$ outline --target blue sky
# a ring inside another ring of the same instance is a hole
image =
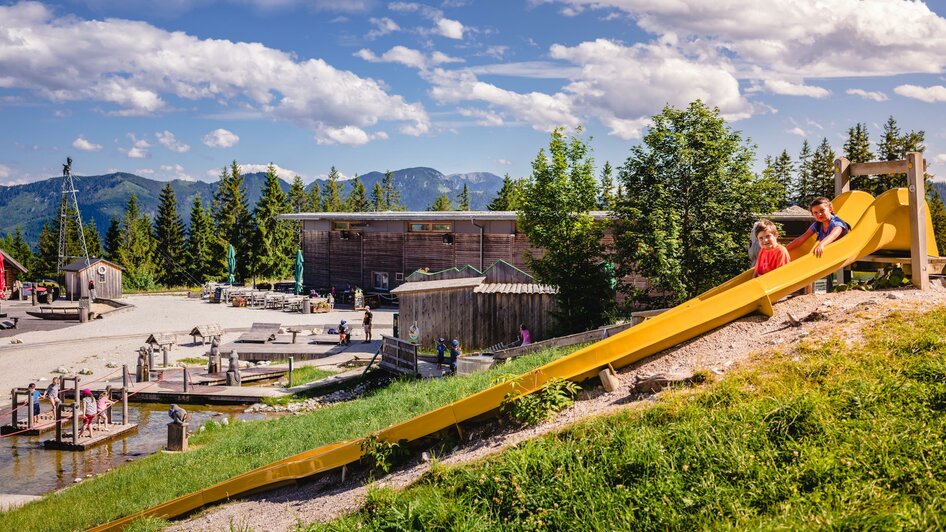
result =
[[[484,171],[523,177],[553,127],[582,128],[591,137],[596,161],[620,165],[646,128],[647,119],[667,104],[683,106],[697,97],[718,108],[758,147],[758,159],[786,148],[795,156],[804,137],[815,145],[825,136],[839,153],[848,127],[864,121],[875,143],[888,116],[893,115],[903,130],[925,130],[931,172],[946,177],[946,3],[897,0],[714,0],[573,0],[390,2],[367,0],[168,0],[159,3],[140,0],[71,0],[63,2],[0,2],[0,185],[23,183],[57,175],[66,156],[74,157],[74,171],[82,176],[122,170],[157,179],[215,179],[222,166],[235,159],[251,172],[274,162],[285,180],[299,174],[308,182],[336,166],[344,175],[428,165],[447,173]]]

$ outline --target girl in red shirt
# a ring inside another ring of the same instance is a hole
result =
[[[755,230],[757,239],[761,247],[755,268],[754,277],[757,277],[784,265],[790,263],[790,257],[786,247],[778,243],[778,233],[777,228],[773,222],[769,220],[760,220],[757,224]]]

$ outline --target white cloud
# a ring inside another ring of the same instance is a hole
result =
[[[27,2],[0,7],[0,87],[27,91],[54,102],[86,101],[100,103],[111,114],[127,116],[154,114],[169,110],[168,98],[216,103],[227,109],[246,109],[312,129],[355,127],[371,128],[383,121],[401,122],[413,131],[427,131],[430,120],[421,104],[406,102],[401,96],[389,94],[378,81],[335,68],[320,58],[298,60],[293,54],[254,43],[214,39],[202,39],[183,32],[170,32],[144,22],[119,19],[85,20],[73,16],[57,17],[53,10],[41,4]],[[317,9],[341,9],[346,2],[320,2],[313,6]]]
[[[0,179],[8,179],[12,174],[12,169],[8,166],[1,164],[0,165]]]
[[[508,166],[512,164],[513,163],[509,160],[505,159],[498,159],[496,162],[501,165],[506,166]]]
[[[476,118],[476,124],[483,126],[501,126],[505,124],[502,116],[492,111],[473,108],[458,108],[457,111],[463,116]]]
[[[443,18],[441,18],[435,21],[436,26],[436,30],[439,35],[452,39],[462,40],[465,29],[464,25],[459,21]]]
[[[170,150],[179,153],[185,153],[190,150],[190,146],[176,139],[176,136],[171,132],[166,130],[162,132],[156,132],[155,136],[160,144],[161,144]]]
[[[804,137],[808,136],[804,130],[797,126],[794,127],[786,131],[787,133],[800,136],[804,138]]]
[[[886,101],[888,98],[885,93],[878,91],[866,91],[862,89],[857,89],[855,88],[846,90],[846,94],[851,95],[859,96],[862,98],[879,102]]]
[[[359,128],[352,126],[347,126],[343,128],[325,128],[316,133],[315,139],[318,144],[325,145],[339,144],[348,145],[361,145],[375,139],[387,139],[387,134],[383,132],[378,132],[374,134],[369,134],[365,131]]]
[[[939,85],[924,87],[908,84],[895,87],[894,92],[902,96],[917,99],[929,103],[942,102],[946,101],[946,87]]]
[[[102,150],[102,145],[91,142],[86,139],[80,135],[80,136],[75,139],[72,144],[73,148],[83,151],[90,152],[94,152]]]
[[[464,62],[462,59],[452,57],[438,51],[432,52],[429,57],[420,51],[403,46],[399,45],[393,47],[379,56],[367,49],[361,49],[353,55],[366,61],[377,63],[396,63],[421,70],[426,69],[430,66],[448,63]]]
[[[796,83],[784,80],[768,79],[764,81],[764,89],[776,94],[792,96],[801,96],[810,97],[818,99],[826,98],[830,95],[830,91],[821,87],[806,85],[803,83]]]
[[[147,158],[149,155],[149,151],[151,144],[145,139],[138,139],[135,134],[129,132],[128,136],[132,141],[132,146],[127,150],[121,150],[130,158]]]
[[[942,165],[946,164],[946,153],[938,153],[940,154],[936,154],[933,160],[932,164],[937,165]]]
[[[273,164],[277,174],[282,180],[290,181],[297,175],[304,178],[307,176],[299,172],[279,166],[278,164]],[[269,164],[240,164],[241,173],[245,174],[261,172],[268,172]]]
[[[173,179],[178,179],[186,181],[194,181],[197,179],[187,173],[184,167],[178,163],[173,165],[161,165],[159,169],[165,173],[166,177]]]
[[[367,33],[366,36],[371,39],[377,38],[400,30],[399,25],[391,19],[386,17],[378,18],[371,17],[368,21],[375,27]]]
[[[514,62],[471,66],[470,71],[478,75],[498,75],[542,79],[568,79],[580,76],[581,72],[581,67],[563,65],[559,63],[550,61],[530,61],[526,62]]]
[[[152,175],[156,172],[152,169],[148,168],[140,168],[142,169],[137,169],[135,170],[135,174],[140,175]]]
[[[221,128],[219,128],[210,132],[203,137],[202,140],[205,145],[212,148],[229,148],[237,144],[240,140],[239,136],[232,132]]]

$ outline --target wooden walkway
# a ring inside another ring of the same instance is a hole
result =
[[[163,382],[138,382],[130,389],[129,402],[152,403],[209,404],[251,404],[256,403],[267,397],[279,397],[288,394],[277,388],[259,387],[189,385],[187,392],[183,391],[183,382]]]
[[[240,360],[247,361],[264,361],[287,360],[290,355],[296,360],[312,360],[327,357],[336,353],[341,349],[308,343],[277,343],[259,344],[231,342],[220,346],[220,353],[226,367],[226,361],[231,351],[237,351]]]
[[[72,432],[63,433],[62,440],[58,441],[54,439],[44,441],[43,445],[45,449],[58,450],[83,451],[93,447],[107,442],[138,430],[138,423],[131,424],[111,424],[109,430],[93,430],[93,435],[91,438],[85,437],[80,437],[76,443],[72,443]]]

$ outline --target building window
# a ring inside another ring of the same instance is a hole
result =
[[[395,275],[395,279],[397,282],[401,282],[404,280],[404,276],[403,272],[396,272]]]
[[[438,223],[417,222],[409,224],[409,232],[451,232],[452,228],[452,223]]]
[[[373,288],[377,290],[388,290],[389,286],[389,278],[387,272],[372,272]]]
[[[333,221],[332,226],[333,230],[348,230],[352,229],[352,222],[337,221]]]

